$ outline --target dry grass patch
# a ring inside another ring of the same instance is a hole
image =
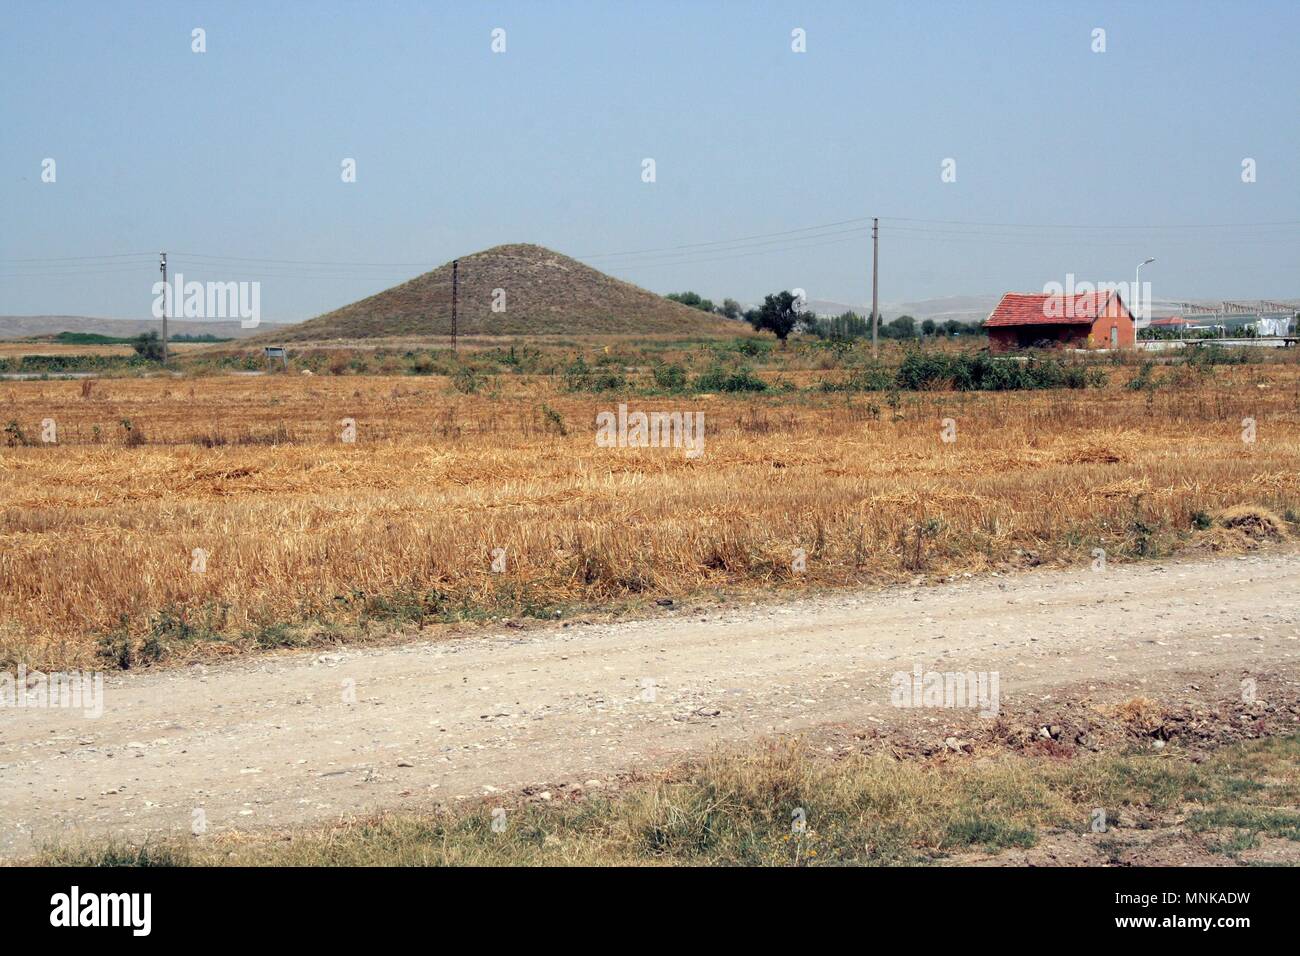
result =
[[[1289,536],[1286,522],[1268,509],[1249,505],[1236,505],[1223,510],[1215,518],[1217,524],[1224,528],[1239,531],[1248,537],[1258,540],[1279,541]]]
[[[1114,561],[1164,554],[1217,533],[1224,548],[1253,547],[1263,531],[1278,539],[1300,511],[1300,378],[1292,365],[1237,369],[1195,391],[1147,396],[1122,388],[1024,393],[902,394],[891,408],[879,396],[790,391],[742,396],[574,395],[551,376],[513,376],[483,394],[458,394],[443,377],[228,377],[102,381],[83,395],[81,383],[32,381],[0,384],[0,419],[35,437],[44,418],[57,420],[59,443],[0,444],[0,664],[60,668],[181,661],[285,644],[330,641],[503,615],[554,617],[580,607],[635,608],[657,598],[741,594],[749,590],[860,586],[1042,563],[1084,562],[1098,546]],[[678,449],[605,449],[594,445],[594,416],[621,401],[645,410],[704,411],[706,454],[692,461]],[[1243,504],[1273,518],[1198,531],[1197,519]],[[1246,416],[1258,421],[1258,441],[1243,446],[1239,423]],[[1259,391],[1227,375],[1266,377],[1275,387]],[[795,370],[787,376],[801,390],[819,373]],[[356,420],[356,443],[342,441],[342,419]],[[945,417],[957,422],[957,441],[940,440]],[[505,572],[492,571],[496,549],[505,550]],[[806,570],[794,570],[795,548],[806,553]],[[206,571],[194,572],[196,550],[206,553]]]
[[[143,845],[106,843],[48,848],[36,862],[53,865],[737,865],[916,864],[1032,850],[1045,835],[1085,844],[1100,858],[1137,823],[1170,828],[1171,838],[1190,844],[1195,852],[1235,859],[1267,837],[1300,842],[1300,736],[1226,746],[1201,764],[1180,755],[1099,755],[1070,760],[1005,755],[989,759],[901,761],[882,754],[829,759],[796,742],[772,743],[750,751],[728,751],[660,778],[634,782],[623,791],[571,800],[541,799],[486,802],[435,812],[395,812],[320,829]],[[1107,832],[1092,833],[1097,807],[1107,814]]]

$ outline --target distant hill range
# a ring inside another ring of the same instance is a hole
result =
[[[53,315],[31,316],[0,316],[0,339],[17,339],[56,335],[61,332],[90,333],[123,338],[129,338],[151,330],[161,331],[161,320],[112,319],[83,316]],[[220,338],[246,338],[265,330],[266,323],[255,329],[242,329],[238,320],[217,320],[209,321],[171,319],[168,324],[169,335],[210,335]]]
[[[674,334],[735,330],[734,323],[683,305],[603,273],[555,251],[533,244],[508,244],[460,257],[457,270],[457,330],[459,335]],[[451,334],[452,264],[448,263],[409,281],[310,320],[262,334],[257,340],[283,342]]]

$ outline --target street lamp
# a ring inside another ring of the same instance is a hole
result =
[[[1138,306],[1139,310],[1138,316],[1140,317],[1142,293],[1141,295],[1140,272],[1142,267],[1155,261],[1154,257],[1148,257],[1138,264],[1135,270],[1135,281],[1133,295],[1134,304]],[[1149,325],[1151,317],[1149,308],[1150,304],[1148,301],[1146,312],[1145,320],[1140,326],[1135,319],[1135,337],[1136,335],[1136,329],[1145,328]]]

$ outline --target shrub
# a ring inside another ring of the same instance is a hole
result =
[[[1134,391],[1139,391],[1144,389],[1153,390],[1159,387],[1159,382],[1153,375],[1155,365],[1152,360],[1146,360],[1140,367],[1138,374],[1127,382],[1125,388]]]
[[[687,383],[686,371],[679,363],[659,363],[654,366],[652,372],[655,385],[659,390],[675,393],[685,391]]]
[[[1202,345],[1191,349],[1185,360],[1186,365],[1206,370],[1212,369],[1216,365],[1246,364],[1248,360],[1247,353],[1250,349],[1241,349],[1231,350],[1218,345]]]
[[[896,374],[895,385],[902,390],[932,390],[950,388],[961,391],[973,390],[996,391],[1038,389],[1099,387],[1107,382],[1105,373],[1098,369],[1091,369],[1081,365],[1066,365],[1058,360],[1032,358],[1025,362],[1010,360],[996,360],[986,354],[952,355],[915,349],[906,355]]]
[[[132,346],[137,355],[146,360],[161,362],[163,357],[163,346],[157,331],[151,330],[141,334],[132,340]]]
[[[748,368],[743,367],[734,371],[728,371],[720,365],[714,365],[695,379],[694,390],[704,392],[726,392],[730,393],[749,392],[762,392],[768,388],[767,383],[753,374]]]
[[[6,443],[9,447],[26,446],[31,445],[32,443],[17,420],[10,420],[4,429]]]
[[[485,379],[472,367],[462,365],[456,368],[451,377],[451,384],[455,390],[464,394],[475,394],[484,383]]]
[[[544,430],[548,433],[555,433],[565,437],[568,433],[563,417],[555,410],[549,406],[543,403],[541,407],[543,426]]]
[[[516,373],[529,373],[538,371],[541,366],[542,354],[539,349],[533,347],[510,344],[508,352],[502,353],[498,351],[498,360],[501,365]]]
[[[736,340],[735,351],[750,358],[770,355],[772,349],[771,342],[750,338]]]
[[[935,383],[951,381],[956,385],[955,367],[959,361],[958,357],[951,357],[943,353],[918,350],[909,350],[896,372],[895,383],[900,390],[925,390]]]
[[[124,444],[129,447],[137,447],[146,443],[146,437],[142,428],[134,423],[129,419],[121,419],[119,423],[124,431]]]
[[[619,374],[612,371],[591,369],[580,354],[564,371],[563,375],[566,389],[572,392],[598,392],[622,389],[626,387],[626,380]]]

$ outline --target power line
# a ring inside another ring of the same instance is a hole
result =
[[[1056,224],[1002,223],[959,220],[939,220],[899,217],[879,217],[886,221],[919,223],[945,225],[961,225],[1010,228],[1077,229],[1099,229],[1180,230],[1191,229],[1248,228],[1282,226],[1300,226],[1300,220],[1259,222],[1255,223],[1209,223],[1148,226],[1132,225],[1102,225]]]
[[[333,267],[370,267],[393,268],[424,267],[428,265],[428,261],[406,263],[390,262],[355,262],[298,260],[225,256],[186,252],[182,252],[172,254],[193,259],[233,261],[242,262]]]
[[[134,266],[127,268],[115,268],[97,269],[93,268],[34,272],[0,273],[0,278],[18,278],[22,277],[55,278],[67,276],[104,275],[120,274],[125,275],[132,274],[139,275],[144,264],[140,266]]]
[[[910,231],[905,227],[897,227],[889,232],[892,238],[930,242],[973,242],[992,245],[1080,247],[1110,247],[1158,242],[1163,245],[1202,242],[1206,240],[1193,237],[1160,237],[1156,238],[1135,236],[1105,240],[1097,238],[1085,239],[1074,239],[1058,236],[1014,238],[1006,234]],[[1242,245],[1267,243],[1276,244],[1291,241],[1300,241],[1300,233],[1293,237],[1263,237],[1231,236],[1215,240],[1215,245]]]
[[[128,258],[139,257],[152,257],[155,253],[147,252],[145,253],[127,253],[91,256],[22,258],[10,259],[0,259],[0,262],[23,263],[56,262],[62,262],[88,260]]]
[[[198,267],[215,267],[228,262],[238,262],[267,267],[254,272],[250,271],[239,274],[278,278],[366,278],[387,279],[391,276],[355,270],[384,270],[399,271],[411,268],[428,269],[429,262],[394,263],[295,260],[249,257],[230,257],[191,252],[169,252],[171,260],[184,262],[189,261]],[[740,254],[704,259],[692,258],[690,251],[669,251],[653,254],[647,250],[609,255],[638,255],[646,257],[643,261],[623,264],[631,266],[653,266],[695,261],[718,261],[722,258],[739,258],[749,254],[786,251],[830,245],[863,237],[869,233],[870,226],[798,236],[843,223],[835,223],[770,234],[792,237],[784,241],[754,237],[732,240],[720,240],[705,244],[687,244],[692,248],[733,246],[730,248],[716,248],[717,252],[732,252]],[[344,271],[336,273],[288,271],[279,267],[301,266]]]
[[[620,263],[616,268],[631,270],[677,265],[726,261],[758,255],[797,251],[846,243],[863,237],[859,234],[851,238],[834,239],[827,241],[795,246],[789,246],[741,252],[735,255],[726,255],[703,258],[676,259],[669,261]]]
[[[791,250],[807,247],[801,244],[817,240],[832,240],[828,242],[817,242],[818,245],[832,244],[865,237],[870,234],[870,225],[853,229],[809,235],[791,237],[784,240],[774,239],[726,248],[717,243],[718,247],[708,251],[715,252],[757,252]],[[643,260],[608,264],[610,269],[657,260],[672,262],[710,261],[696,258],[694,252],[667,252],[648,256]],[[763,249],[768,246],[774,246],[774,249]],[[847,237],[838,239],[832,237]]]
[[[815,226],[803,227],[796,229],[731,239],[697,243],[692,243],[651,249],[583,255],[576,255],[571,257],[582,260],[644,254],[744,242],[757,239],[762,239],[831,228],[842,225],[870,221],[872,217],[859,217]]]
[[[869,221],[870,216],[790,230],[731,239],[639,250],[585,255],[569,256],[580,261],[605,258],[631,256],[650,256],[654,258],[663,258],[674,253],[680,255],[687,253],[677,251],[717,246],[734,246],[738,248],[755,248],[778,241],[770,237],[794,236],[799,233],[806,233],[829,229],[840,225]],[[295,260],[223,256],[181,251],[172,254],[190,259],[347,268],[423,268],[428,266],[428,262],[394,263]],[[801,239],[815,239],[837,235],[862,234],[870,227],[863,226],[859,229],[797,237]],[[754,246],[741,246],[740,243],[750,243]],[[754,242],[766,239],[770,242]]]
[[[891,217],[878,217],[886,223],[901,223],[890,230],[891,236],[901,240],[943,242],[976,242],[993,244],[1028,245],[1051,243],[1066,245],[1112,245],[1119,241],[1079,240],[1057,235],[1028,236],[1026,230],[1114,231],[1128,233],[1183,231],[1202,229],[1269,229],[1300,226],[1300,219],[1246,223],[1197,223],[1170,225],[1099,225],[1048,223],[1019,223]],[[611,264],[628,268],[649,268],[664,265],[720,261],[770,253],[822,247],[865,237],[870,227],[865,225],[834,231],[837,227],[868,223],[872,217],[857,217],[822,224],[726,239],[572,256],[581,261],[619,258],[632,261]],[[198,266],[216,267],[226,263],[247,263],[265,267],[257,274],[273,278],[325,278],[388,279],[387,273],[429,268],[429,260],[410,262],[374,261],[308,260],[222,255],[184,251],[171,253]],[[15,278],[72,275],[100,275],[134,271],[136,265],[118,260],[153,258],[152,251],[101,255],[0,259],[0,264],[25,264],[39,272],[0,273],[0,278]],[[1288,240],[1291,236],[1238,236],[1216,237],[1215,242],[1264,243]],[[701,259],[693,256],[696,250],[734,254]],[[1200,241],[1192,237],[1162,236],[1160,242]],[[280,267],[301,267],[332,272],[291,272]],[[83,269],[68,265],[78,262],[88,263]],[[986,230],[1015,230],[1009,233],[990,232]],[[932,226],[958,227],[938,230]]]

